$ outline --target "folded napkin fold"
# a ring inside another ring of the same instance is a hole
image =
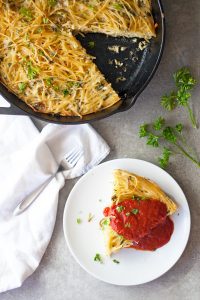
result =
[[[39,264],[50,240],[54,227],[56,216],[59,192],[65,183],[65,179],[74,178],[83,174],[96,165],[107,156],[109,152],[109,148],[106,143],[94,130],[90,125],[60,125],[48,124],[40,133],[36,128],[30,118],[26,117],[0,116],[0,189],[1,193],[0,204],[0,292],[19,287],[28,276],[32,274]],[[28,209],[20,215],[13,217],[13,212],[16,206],[28,195],[48,179],[51,175],[56,173],[60,162],[63,158],[73,147],[78,145],[82,146],[83,152],[83,156],[74,168],[58,174],[54,177],[42,193]]]

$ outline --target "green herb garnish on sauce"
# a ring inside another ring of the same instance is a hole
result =
[[[138,209],[134,209],[131,211],[134,215],[138,214],[139,210]]]
[[[122,212],[124,208],[122,205],[121,206],[117,206],[116,209],[118,212]]]

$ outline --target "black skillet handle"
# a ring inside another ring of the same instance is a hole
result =
[[[26,115],[28,114],[17,107],[11,104],[10,107],[0,107],[0,115]]]

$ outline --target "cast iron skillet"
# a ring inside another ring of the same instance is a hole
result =
[[[121,98],[120,101],[111,107],[100,112],[90,114],[85,116],[81,119],[76,117],[64,117],[45,114],[33,111],[30,107],[10,92],[0,82],[0,94],[11,104],[11,108],[0,108],[0,114],[19,115],[30,115],[45,121],[60,124],[73,124],[88,123],[96,120],[105,118],[113,114],[127,110],[132,107],[140,94],[151,80],[159,64],[162,54],[164,46],[165,30],[165,26],[163,10],[160,0],[152,0],[154,21],[158,24],[157,33],[157,37],[152,39],[147,47],[142,51],[138,51],[138,45],[142,40],[138,39],[118,38],[108,37],[103,34],[88,34],[84,36],[78,34],[77,38],[86,49],[88,53],[96,57],[95,63],[108,81],[112,83],[113,88],[117,91]],[[112,47],[114,45],[121,45],[125,50],[118,53],[109,50],[108,47]],[[123,66],[120,66],[113,63],[114,59],[119,62],[123,62]],[[93,48],[89,47],[89,41],[94,41],[95,45]]]

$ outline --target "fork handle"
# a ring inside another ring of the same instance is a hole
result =
[[[15,209],[13,213],[14,216],[16,216],[20,214],[26,210],[39,196],[43,191],[49,183],[55,176],[57,174],[54,174],[44,182],[41,186],[30,194],[24,199],[23,199]]]

